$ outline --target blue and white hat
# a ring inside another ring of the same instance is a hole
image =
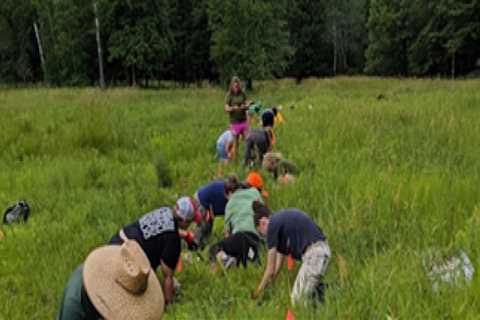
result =
[[[198,222],[203,218],[196,200],[191,197],[184,196],[177,200],[175,209],[177,214],[182,220],[187,221],[193,221]]]

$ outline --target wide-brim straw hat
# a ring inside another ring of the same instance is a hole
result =
[[[137,242],[129,239],[120,246],[105,246],[95,249],[87,258],[84,265],[83,281],[87,295],[98,312],[106,319],[120,319],[157,320],[162,318],[164,310],[164,300],[162,288],[145,254]]]

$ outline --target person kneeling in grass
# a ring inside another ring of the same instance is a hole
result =
[[[119,319],[132,320],[136,319],[155,320],[161,319],[164,311],[164,300],[161,286],[154,272],[151,268],[147,257],[137,242],[132,240],[128,240],[120,246],[115,245],[105,246],[95,249],[79,267],[72,274],[65,289],[58,315],[56,320],[80,320]]]
[[[278,182],[282,184],[288,184],[294,182],[294,175],[298,173],[298,169],[296,165],[292,162],[285,159],[281,153],[274,152],[270,152],[265,154],[262,165],[264,169],[271,173]]]
[[[195,199],[188,197],[182,197],[178,199],[174,208],[168,207],[162,207],[148,213],[138,220],[124,227],[110,240],[110,244],[119,245],[130,239],[138,242],[148,259],[153,270],[155,270],[160,266],[164,277],[163,282],[163,290],[166,304],[171,303],[175,294],[175,286],[179,286],[174,277],[174,272],[181,253],[181,239],[178,228],[186,230],[193,220],[198,220],[201,215]]]
[[[232,266],[241,264],[245,267],[248,261],[255,262],[259,261],[258,252],[260,244],[260,238],[256,230],[253,219],[253,209],[252,204],[256,201],[263,202],[262,197],[261,190],[263,186],[263,181],[258,173],[250,173],[246,180],[246,184],[231,194],[225,210],[224,233],[225,238],[211,247],[209,251],[212,271],[217,272],[219,263],[226,269]],[[267,195],[267,193],[262,194]]]
[[[235,157],[236,152],[235,143],[235,136],[231,130],[226,130],[218,139],[216,145],[217,152],[217,156],[219,160],[217,171],[217,177],[223,177],[223,172],[222,167],[228,165]]]
[[[230,175],[227,180],[220,180],[212,181],[198,189],[194,196],[194,197],[199,204],[199,210],[202,215],[202,219],[198,222],[194,232],[190,231],[188,235],[183,239],[188,238],[186,241],[189,245],[189,249],[195,249],[195,247],[202,249],[207,239],[211,234],[214,222],[215,216],[224,216],[227,203],[230,194],[237,190],[241,185],[237,176],[235,175]]]
[[[292,304],[298,303],[301,298],[308,297],[312,298],[316,296],[322,300],[324,284],[322,280],[327,268],[331,255],[330,248],[324,234],[318,225],[305,213],[297,209],[286,209],[272,214],[269,208],[257,201],[253,205],[255,226],[259,234],[267,238],[268,251],[266,268],[262,279],[258,287],[252,294],[252,299],[257,299],[262,294],[266,287],[274,281],[281,269],[285,256],[291,254],[294,259],[303,261],[296,278],[291,294]]]
[[[274,122],[274,118],[273,113],[265,112],[262,116],[262,128],[258,128],[251,130],[247,136],[246,140],[245,155],[244,166],[254,167],[257,161],[262,166],[263,158],[266,153],[271,151],[276,142],[275,134],[273,130]]]

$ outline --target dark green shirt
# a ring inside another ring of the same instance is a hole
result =
[[[298,169],[296,165],[292,162],[287,160],[280,160],[277,165],[276,169],[274,172],[274,177],[277,178],[286,174],[296,174],[298,173]]]
[[[246,95],[242,92],[240,92],[236,94],[228,93],[226,97],[226,104],[231,107],[244,105],[247,99]],[[245,109],[241,109],[243,110],[239,110],[233,111],[229,113],[230,117],[230,122],[233,123],[241,123],[246,121],[247,119],[247,110]]]
[[[83,265],[82,263],[72,274],[65,289],[59,312],[57,316],[57,320],[96,320],[101,318],[91,303],[83,289]]]

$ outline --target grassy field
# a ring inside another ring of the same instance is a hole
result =
[[[299,307],[294,310],[297,319],[478,319],[480,312],[480,280],[476,273],[471,285],[445,286],[435,292],[424,270],[424,260],[435,250],[449,254],[461,249],[469,255],[476,268],[480,266],[480,81],[402,80],[359,78],[338,78],[325,80],[310,80],[297,87],[293,81],[259,83],[250,97],[271,104],[282,104],[287,123],[277,129],[277,149],[296,162],[302,171],[294,186],[278,187],[270,177],[267,182],[271,208],[297,207],[309,213],[324,229],[334,253],[326,278],[331,285],[324,304],[317,309]],[[228,123],[223,110],[224,92],[218,89],[166,89],[157,91],[114,89],[104,93],[94,89],[1,89],[0,97],[0,209],[24,198],[33,206],[29,224],[2,228],[7,236],[0,243],[0,319],[52,319],[56,313],[64,286],[70,274],[92,249],[106,242],[122,226],[155,207],[172,203],[177,195],[193,194],[198,187],[212,179],[216,168],[214,143]],[[263,302],[252,302],[249,297],[264,269],[251,267],[212,277],[204,263],[193,261],[178,275],[183,291],[180,302],[167,310],[166,319],[284,319],[289,301],[289,289],[296,275],[284,271],[273,289],[268,291]],[[230,168],[242,177],[246,174],[238,163]],[[221,220],[217,222],[215,238],[220,237]]]

